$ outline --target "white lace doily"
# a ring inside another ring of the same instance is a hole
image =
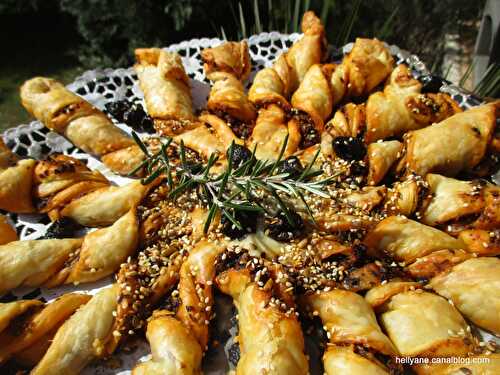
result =
[[[54,152],[64,153],[85,161],[91,169],[98,169],[110,180],[119,185],[126,183],[128,179],[113,175],[100,161],[76,148],[60,135],[50,132],[38,120],[28,124],[7,130],[3,135],[6,144],[19,155],[41,159]],[[138,86],[137,77],[132,68],[125,69],[99,69],[86,72],[67,87],[100,109],[105,111],[105,104],[123,99],[142,102],[142,94]],[[184,65],[191,80],[194,107],[201,108],[205,106],[210,87],[208,80],[204,76],[200,52],[205,48],[215,46],[223,42],[218,39],[209,39],[203,38],[183,42],[166,48],[167,50],[178,52],[182,57]],[[256,71],[271,65],[276,58],[290,47],[294,41],[300,38],[300,34],[286,35],[274,32],[251,36],[248,41],[252,63],[252,72],[247,87],[251,84]],[[145,359],[150,347],[142,340],[136,350],[126,353],[122,351],[113,355],[121,361],[118,368],[99,363],[91,365],[85,370],[85,374],[127,374],[139,358]],[[35,290],[23,288],[13,291],[14,295],[19,298],[42,298],[49,301],[69,291],[79,291],[92,294],[112,282],[112,277],[96,283],[77,286],[65,286],[48,290],[44,288]],[[21,239],[35,239],[44,235],[49,223],[47,216],[35,215],[8,215],[15,226]],[[415,76],[421,76],[429,73],[418,57],[400,49],[396,46],[389,46],[398,63],[405,62],[411,67]],[[454,85],[444,85],[441,90],[450,94],[464,109],[481,103],[480,101]],[[225,374],[227,367],[216,369],[213,360],[204,369],[206,374]],[[336,52],[347,53],[353,47],[351,42]],[[128,133],[129,128],[122,124],[116,124]],[[220,352],[215,354],[219,358]]]

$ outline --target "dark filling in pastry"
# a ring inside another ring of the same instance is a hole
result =
[[[292,115],[298,120],[301,136],[301,141],[299,147],[304,149],[314,145],[320,142],[320,135],[318,131],[317,131],[311,118],[306,112],[298,111]]]
[[[253,130],[254,124],[249,124],[245,123],[229,114],[219,110],[212,112],[218,117],[224,120],[227,124],[232,130],[235,135],[239,138],[244,140],[248,139],[251,134]]]
[[[119,122],[124,123],[133,129],[139,132],[154,133],[155,131],[152,118],[145,112],[141,104],[129,102],[128,100],[122,100],[120,101],[107,103],[105,107],[108,112]]]

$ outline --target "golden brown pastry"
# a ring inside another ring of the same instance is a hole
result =
[[[406,65],[401,64],[394,69],[383,91],[372,94],[368,99],[366,106],[366,132],[364,139],[367,144],[383,139],[400,136],[409,131],[419,129],[441,121],[461,111],[460,107],[448,94],[440,93],[435,94],[431,93],[421,94],[422,84],[412,77],[411,73]]]
[[[269,279],[266,283],[252,281],[252,275],[248,268],[237,269],[232,268],[220,274],[216,279],[219,289],[232,297],[238,311],[239,325],[239,334],[238,339],[241,354],[236,370],[236,375],[265,374],[308,374],[308,365],[307,358],[304,353],[304,341],[300,325],[293,310],[288,310],[294,302],[289,300],[272,303],[273,297],[273,289],[279,288],[278,284],[274,284],[273,279]],[[265,267],[266,271],[257,271],[256,275],[264,275],[272,270]]]
[[[13,241],[17,241],[17,234],[15,229],[7,222],[7,218],[3,215],[0,214],[0,245],[3,245]]]
[[[271,68],[266,68],[259,71],[255,77],[249,92],[249,100],[258,107],[264,107],[270,104],[276,104],[280,106],[285,110],[289,110],[290,106],[288,99],[298,86],[311,66],[318,64],[322,61],[326,51],[326,41],[324,28],[320,20],[311,10],[303,14],[301,28],[304,35],[291,47],[289,51],[283,54],[276,60]]]
[[[429,199],[429,187],[426,181],[421,176],[413,175],[409,175],[404,180],[395,182],[392,187],[388,189],[384,206],[384,211],[389,215],[402,215],[410,217],[411,215],[416,214],[425,207]]]
[[[266,106],[270,104],[277,104],[285,110],[290,110],[290,104],[286,98],[285,85],[274,68],[264,68],[257,73],[251,86],[248,93],[248,99],[258,108]]]
[[[220,159],[225,158],[225,154],[233,142],[240,144],[244,142],[237,138],[229,126],[222,120],[216,116],[211,114],[205,114],[199,117],[203,124],[191,130],[185,132],[174,137],[174,141],[178,144],[180,144],[182,140],[185,146],[196,152],[205,159],[209,158],[211,154],[218,154]]]
[[[36,161],[31,159],[18,160],[14,165],[2,170],[0,168],[0,209],[15,213],[31,213],[36,211],[33,205],[32,193],[33,174],[36,163]]]
[[[106,345],[113,333],[112,327],[115,319],[113,315],[118,303],[118,285],[114,285],[101,290],[95,295],[81,308],[76,311],[59,329],[55,335],[49,348],[37,366],[30,373],[34,375],[51,374],[78,374],[90,361],[111,354],[106,351]]]
[[[384,177],[391,167],[400,156],[403,146],[401,142],[394,140],[392,141],[388,141],[371,143],[367,149],[368,169],[367,185],[377,185]]]
[[[204,49],[201,53],[201,57],[204,63],[204,69],[206,77],[210,80],[216,81],[230,74],[242,82],[247,80],[250,74],[251,68],[251,64],[247,41],[242,41],[240,42],[225,42],[218,46]]]
[[[17,301],[5,303],[0,303],[0,333],[12,323],[16,317],[20,316],[26,313],[26,312],[35,311],[41,306],[43,305],[43,302],[36,300],[17,300]]]
[[[35,117],[43,123],[50,129],[59,133],[63,133],[71,121],[81,117],[84,117],[98,112],[92,105],[77,95],[71,92],[59,82],[53,79],[41,77],[36,77],[27,81],[22,85],[20,90],[22,105]]]
[[[48,345],[50,340],[47,336],[53,335],[66,319],[74,313],[79,307],[87,302],[91,297],[87,295],[74,293],[64,295],[52,302],[44,305],[40,304],[32,304],[34,308],[18,316],[15,324],[11,324],[0,331],[0,364],[3,363],[11,357],[28,349],[33,346]],[[17,301],[10,304],[22,305],[29,304],[29,301]]]
[[[38,211],[42,213],[47,213],[55,221],[59,216],[59,212],[63,207],[74,199],[78,198],[92,191],[110,185],[109,181],[98,171],[92,171],[81,161],[66,155],[58,154],[51,155],[45,160],[39,161],[36,165],[34,172],[34,179],[33,194],[37,202]]]
[[[445,272],[435,277],[429,282],[429,286],[442,296],[452,301],[455,307],[466,317],[478,326],[488,330],[498,335],[500,332],[500,295],[498,291],[500,287],[500,259],[491,257],[481,257],[466,260],[463,262],[454,266],[449,272]]]
[[[273,104],[265,108],[260,109],[256,123],[249,141],[249,149],[252,150],[255,148],[255,154],[257,159],[270,160],[275,160],[277,159],[284,144],[285,139],[288,134],[287,145],[283,157],[285,158],[297,151],[301,138],[300,130],[294,121],[287,121],[285,113],[279,106]]]
[[[207,109],[222,118],[227,117],[231,120],[236,120],[247,124],[252,122],[256,117],[256,112],[254,106],[248,99],[245,93],[243,85],[238,79],[231,75],[226,75],[213,83],[207,103]]]
[[[360,373],[373,374],[388,374],[387,368],[375,359],[374,353],[379,353],[389,356],[395,356],[397,352],[396,348],[380,329],[373,311],[369,304],[359,295],[353,292],[342,290],[333,290],[326,292],[314,293],[305,297],[304,301],[307,311],[320,318],[327,333],[329,344],[323,357],[326,373],[333,375],[342,368],[350,373],[357,368],[366,366],[365,372]],[[363,356],[355,352],[355,345],[362,345],[369,353]]]
[[[151,347],[152,355],[152,359],[135,367],[132,372],[133,375],[159,375],[164,374],[187,375],[198,375],[202,374],[200,366],[203,356],[203,351],[196,339],[184,325],[167,311],[156,311],[147,326],[146,336]]]
[[[70,254],[80,248],[82,241],[81,239],[51,239],[47,240],[36,240],[16,241],[0,246],[0,295],[21,285],[30,286],[37,286],[41,285],[49,279],[65,262],[70,256]]]
[[[93,227],[111,225],[133,207],[137,206],[153,185],[144,185],[139,181],[134,181],[120,187],[111,186],[98,189],[91,192],[80,198],[74,199],[61,210],[60,215],[63,217],[68,217],[74,220],[81,225]]]
[[[465,181],[446,177],[436,174],[427,174],[426,179],[429,186],[429,191],[432,196],[422,213],[422,222],[428,225],[445,227],[448,232],[455,233],[459,232],[465,229],[489,230],[493,231],[499,228],[500,224],[500,187],[481,180]],[[483,241],[489,243],[490,239]],[[490,251],[489,255],[494,255]]]
[[[458,233],[458,238],[464,242],[471,253],[475,253],[482,256],[491,256],[500,255],[500,230],[494,230],[468,229],[470,230],[463,230]]]
[[[439,230],[400,216],[391,216],[378,223],[376,227],[367,234],[364,241],[372,254],[386,254],[392,257],[398,261],[402,261],[408,263],[412,262],[418,258],[429,254],[437,250],[450,249],[465,249],[465,244],[461,241]]]
[[[350,53],[344,58],[341,64],[337,66],[331,77],[331,84],[333,100],[333,105],[335,106],[342,101],[347,101],[349,98],[365,96],[371,93],[373,89],[387,78],[393,69],[394,61],[389,51],[384,44],[376,39],[371,39],[357,38]]]
[[[329,80],[334,68],[332,64],[321,65],[317,64],[310,67],[297,90],[293,94],[291,101],[293,107],[308,114],[311,118],[318,133],[323,132],[324,123],[331,113],[333,107],[333,103]]]
[[[474,168],[479,165],[486,154],[492,140],[500,105],[500,101],[476,107],[454,115],[439,123],[425,128],[409,132],[405,136],[405,154],[398,169],[406,174],[415,173],[423,176],[429,173],[436,173],[452,177],[461,172],[473,172]]]
[[[418,258],[411,264],[406,267],[406,271],[414,278],[421,280],[428,280],[435,276],[468,259],[473,257],[474,255],[467,251],[458,249],[453,250],[439,250]]]
[[[21,101],[25,108],[34,116],[50,129],[68,138],[74,145],[88,153],[100,157],[119,150],[127,149],[131,154],[135,155],[138,147],[133,140],[112,123],[110,119],[102,112],[83,99],[69,91],[61,83],[49,78],[37,77],[25,82],[21,88]],[[125,170],[124,165],[106,164],[113,171],[127,174],[130,170]]]
[[[399,287],[391,289],[390,283],[375,288],[384,288],[386,302],[378,308],[381,312],[379,318],[380,322],[397,349],[401,356],[420,357],[431,357],[464,356],[472,350],[472,338],[467,324],[458,311],[444,298],[420,289],[412,290],[406,290]]]
[[[207,348],[209,332],[209,322],[212,316],[213,300],[212,286],[215,275],[215,262],[218,255],[226,248],[203,240],[197,244],[181,267],[178,291],[180,305],[176,311],[158,311],[153,315],[153,319],[148,323],[147,336],[153,355],[153,359],[139,365],[134,369],[133,374],[167,373],[178,374],[201,374],[201,362],[203,354]]]
[[[134,254],[138,241],[138,222],[136,216],[135,207],[110,227],[97,230],[88,234],[83,239],[62,239],[48,240],[16,241],[0,247],[0,276],[9,275],[6,280],[0,283],[0,293],[7,291],[21,285],[54,287],[66,283],[76,283],[96,281],[114,273],[126,259]]]
[[[326,52],[326,48],[327,44],[325,36],[325,30],[319,18],[311,10],[304,13],[301,24],[301,29],[304,34],[301,39],[294,44],[284,55],[288,67],[287,78],[285,75],[286,70],[281,66],[275,68],[287,88],[285,92],[290,93],[294,92],[303,79],[310,67],[321,62]]]
[[[154,120],[156,130],[162,135],[172,135],[181,133],[196,124],[196,120],[193,109],[191,92],[189,84],[189,79],[182,64],[181,58],[178,54],[157,48],[147,48],[145,49],[136,49],[135,54],[137,63],[135,64],[134,68],[137,73],[141,89],[144,94],[147,111]]]

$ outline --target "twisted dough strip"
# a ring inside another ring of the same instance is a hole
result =
[[[457,309],[465,316],[475,324],[496,334],[500,334],[500,296],[498,292],[500,285],[500,259],[492,257],[480,257],[466,260],[461,263],[454,266],[446,272],[441,273],[430,280],[429,286],[442,296],[452,301]]]
[[[280,285],[279,275],[284,276],[278,267],[262,267],[262,260],[250,259],[237,266],[218,275],[216,281],[220,290],[232,297],[238,311],[239,325],[239,332],[238,341],[240,346],[241,356],[236,369],[236,375],[253,374],[308,374],[308,362],[304,350],[304,341],[301,328],[294,310],[293,298],[284,285]],[[246,264],[255,269],[244,268]],[[275,295],[280,296],[281,300],[274,297]]]
[[[113,336],[113,326],[115,319],[113,312],[117,310],[119,286],[115,284],[102,290],[95,295],[82,307],[75,312],[57,331],[46,353],[31,373],[32,375],[55,374],[77,374],[89,363],[94,359],[101,358],[112,353],[108,348],[108,343]]]
[[[50,78],[36,77],[25,82],[21,87],[20,93],[22,103],[25,109],[51,130],[65,136],[76,146],[88,153],[99,157],[113,171],[120,174],[126,174],[142,161],[144,156],[135,142],[117,127],[112,122],[105,114],[80,97],[68,90],[60,83]]]
[[[398,172],[407,175],[414,173],[423,176],[429,173],[438,173],[451,177],[461,172],[472,173],[483,175],[488,173],[489,165],[488,154],[498,153],[500,149],[497,135],[495,133],[497,119],[500,113],[500,100],[496,102],[478,106],[456,114],[432,126],[406,133],[404,137],[405,153],[398,166]]]
[[[374,288],[368,292],[365,298],[380,313],[379,320],[389,337],[396,347],[400,355],[414,357],[432,357],[465,356],[473,350],[473,339],[467,324],[455,307],[442,297],[416,288],[415,283],[394,281]]]
[[[240,42],[226,42],[216,47],[204,49],[201,54],[204,66],[206,76],[214,82],[210,92],[207,104],[207,109],[214,114],[225,120],[239,138],[245,138],[249,135],[252,123],[256,117],[256,112],[254,106],[248,99],[242,83],[248,78],[251,67],[251,65],[247,42],[244,41]]]
[[[326,41],[324,28],[320,20],[311,10],[303,14],[301,28],[304,35],[285,53],[280,56],[275,62],[271,68],[265,68],[259,71],[255,77],[249,92],[249,100],[258,107],[264,107],[270,104],[277,104],[286,110],[290,108],[288,99],[302,81],[310,67],[321,62],[323,60],[326,50]]]
[[[153,359],[134,367],[133,374],[167,373],[172,374],[200,374],[203,354],[207,348],[209,332],[209,322],[212,316],[213,298],[212,285],[215,274],[215,262],[218,255],[223,251],[225,247],[202,240],[195,247],[182,265],[180,272],[180,277],[178,289],[180,304],[176,313],[165,310],[155,312],[152,320],[148,323],[147,334],[153,355]]]
[[[53,287],[63,284],[95,281],[112,274],[119,269],[120,264],[135,252],[139,236],[135,207],[110,227],[97,230],[88,234],[82,239],[62,239],[14,241],[0,247],[0,294],[22,285],[35,287],[43,285]]]
[[[18,161],[17,156],[13,153],[0,140],[0,158],[7,162],[2,163],[6,169],[0,172],[0,208],[19,213],[26,212],[34,212],[47,213],[52,220],[59,218],[59,210],[72,200],[98,188],[108,186],[109,182],[99,171],[92,171],[82,162],[69,156],[59,154],[51,155],[45,160],[40,161],[32,160],[22,160]]]
[[[62,296],[50,303],[44,304],[37,300],[20,300],[0,305],[0,314],[2,323],[0,327],[0,364],[5,363],[9,358],[14,357],[15,361],[30,367],[34,366],[41,358],[47,349],[55,333],[63,323],[67,319],[82,305],[88,302],[91,297],[83,294],[70,293]]]
[[[382,332],[377,322],[374,312],[366,301],[359,295],[353,292],[342,290],[334,290],[326,292],[316,293],[304,297],[304,301],[307,310],[320,317],[329,339],[329,345],[323,358],[326,374],[331,375],[339,373],[354,373],[369,374],[388,374],[387,369],[375,358],[374,353],[380,353],[387,356],[395,356],[397,351],[393,344]],[[369,350],[364,356],[356,352],[356,345],[361,345]]]
[[[180,133],[197,125],[193,109],[191,92],[189,84],[189,79],[184,69],[181,58],[177,53],[170,52],[157,48],[136,49],[135,54],[137,63],[133,66],[138,76],[140,86],[144,94],[147,111],[154,121],[155,128],[160,134],[169,136]]]

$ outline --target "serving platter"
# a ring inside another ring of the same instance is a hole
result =
[[[126,183],[129,179],[115,175],[98,160],[76,148],[63,137],[48,130],[38,120],[8,130],[2,135],[6,143],[13,151],[22,156],[42,159],[51,153],[63,153],[85,161],[89,168],[100,171],[111,181],[119,185]],[[143,102],[142,93],[138,86],[137,77],[131,67],[123,69],[99,69],[86,72],[67,87],[100,109],[105,111],[105,104],[125,99],[135,102]],[[187,73],[190,78],[194,105],[198,109],[205,107],[210,86],[203,72],[203,66],[200,53],[204,48],[213,47],[224,42],[219,39],[204,39],[195,39],[170,46],[164,49],[180,54]],[[276,57],[287,50],[302,35],[298,34],[287,35],[274,32],[251,36],[247,41],[252,61],[252,73],[246,87],[251,85],[255,72],[265,67],[271,66]],[[113,361],[99,362],[88,367],[84,373],[93,374],[127,374],[137,361],[146,359],[150,348],[144,340],[139,339],[130,345],[130,350],[122,350],[115,354]],[[112,277],[95,283],[78,286],[65,286],[52,289],[41,288],[36,290],[24,288],[17,289],[7,297],[11,300],[18,298],[40,298],[46,301],[50,301],[67,292],[76,291],[92,294],[111,283]],[[20,239],[37,239],[44,235],[50,223],[46,216],[8,214],[9,218],[16,228]],[[217,348],[209,352],[204,369],[206,374],[225,374],[229,368],[227,357],[232,345],[232,339],[227,337]],[[390,50],[397,63],[405,63],[410,66],[414,77],[419,78],[430,74],[424,63],[416,56],[395,46],[390,46]],[[445,82],[440,90],[448,93],[465,109],[481,104],[481,100],[453,85]],[[215,337],[229,336],[221,334],[228,330],[233,336],[235,332],[228,320],[217,318],[215,326]],[[351,50],[352,42],[338,49],[330,47],[330,54],[338,59]],[[220,317],[231,315],[230,301],[226,309],[223,302],[218,313]],[[129,134],[131,129],[124,124],[116,124]]]

